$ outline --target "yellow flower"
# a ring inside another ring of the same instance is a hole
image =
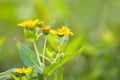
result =
[[[56,30],[55,32],[55,30],[51,30],[50,32],[59,36],[69,35],[73,35],[73,34],[67,26],[62,26],[61,28]]]
[[[40,29],[43,33],[44,35],[48,35],[50,30],[51,30],[50,26],[46,25],[41,28]]]
[[[46,25],[41,28],[39,29],[42,31],[49,31],[51,29],[50,26]]]
[[[18,24],[18,26],[26,28],[32,28],[36,26],[36,24],[40,21],[37,19],[35,20],[29,20]]]
[[[24,68],[25,67],[21,68],[20,68],[14,71],[15,73],[22,74],[31,73],[33,69],[32,67]]]

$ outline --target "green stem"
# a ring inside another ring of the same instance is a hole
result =
[[[57,80],[57,76],[58,77],[56,73],[55,75],[55,80]]]
[[[60,54],[60,51],[62,50],[59,49],[57,54],[53,62],[54,64],[56,62]]]
[[[35,34],[37,38],[35,39],[38,40],[39,38],[42,34],[43,33],[39,33],[39,28],[36,28],[36,33]]]
[[[37,35],[37,39],[43,34],[41,33]]]
[[[20,75],[19,80],[22,80],[22,76],[21,77]]]
[[[38,34],[39,28],[36,27],[36,31],[35,35],[37,36]]]
[[[47,36],[45,36],[45,38],[43,50],[43,55],[42,60],[45,68],[45,52],[46,48]]]
[[[62,70],[63,72],[62,67],[61,67],[59,68],[58,69],[58,73],[55,74],[55,80],[63,80],[63,74]]]
[[[60,41],[60,49],[59,49],[57,54],[54,60],[53,61],[54,64],[57,60],[60,54],[63,43],[63,38],[61,38]]]
[[[39,65],[42,69],[42,64],[40,60],[38,49],[35,41],[34,40],[34,44],[33,42],[35,50],[38,62],[39,62]]]
[[[47,80],[47,76],[45,74],[44,76],[44,80]]]
[[[51,63],[53,62],[48,58],[49,57],[44,56],[45,59]],[[38,55],[41,57],[43,57],[43,55],[41,54]]]
[[[63,80],[63,70],[61,66],[60,71],[60,80]]]

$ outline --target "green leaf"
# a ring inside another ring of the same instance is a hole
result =
[[[73,52],[77,49],[79,48],[77,47],[79,47],[81,42],[83,38],[83,35],[79,36],[69,43],[64,50],[65,53],[67,54]]]
[[[10,76],[11,73],[15,70],[17,69],[15,68],[11,69],[10,69],[7,71],[0,73],[0,80],[3,79],[4,79]]]
[[[57,43],[57,37],[53,35],[49,34],[48,37],[48,47],[50,48],[53,47],[51,48],[56,49]]]
[[[41,72],[41,68],[39,67],[38,63],[35,52],[34,53],[31,49],[24,45],[19,42],[18,41],[17,45],[20,55],[21,58],[25,65],[29,67],[29,66],[33,66],[36,70],[37,67],[37,71],[38,69],[40,73]]]
[[[48,24],[50,27],[56,26],[55,25],[56,21],[54,20],[52,21]]]
[[[51,52],[47,47],[46,49],[46,53],[47,55],[50,59],[51,61],[53,58],[53,53],[55,52]]]
[[[58,63],[54,63],[50,65],[44,69],[43,74],[48,74],[48,75],[52,74],[52,72],[60,67],[65,63],[72,59],[73,58],[77,56],[83,51],[84,47],[80,48],[77,52],[67,55],[65,55]]]
[[[24,36],[26,41],[33,42],[36,37],[33,31],[32,31],[28,29],[24,29]]]

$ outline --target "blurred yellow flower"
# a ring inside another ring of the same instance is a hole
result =
[[[48,35],[50,30],[51,30],[51,27],[47,25],[44,26],[39,29],[43,32],[44,35]]]
[[[102,35],[103,40],[107,43],[114,43],[115,41],[114,35],[113,35],[111,31],[107,31],[103,34]]]
[[[73,35],[73,34],[67,26],[62,26],[60,29],[54,30],[49,31],[53,34],[55,34],[59,36],[69,35]]]
[[[25,67],[21,68],[20,68],[14,71],[15,73],[22,74],[31,73],[33,69],[32,67],[24,68]]]
[[[39,29],[42,31],[49,31],[51,29],[50,26],[46,25],[41,28]]]
[[[32,28],[36,26],[36,24],[40,21],[37,19],[35,20],[29,20],[18,24],[18,26],[26,28]]]

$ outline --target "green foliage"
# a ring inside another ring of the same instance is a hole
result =
[[[62,67],[64,63],[68,62],[68,61],[77,56],[83,51],[84,47],[81,48],[77,50],[81,41],[81,37],[82,36],[78,37],[69,44],[66,49],[66,54],[64,54],[63,50],[66,45],[68,42],[68,35],[69,37],[72,33],[73,34],[70,30],[70,29],[66,27],[62,27],[56,30],[52,30],[50,27],[48,26],[41,26],[41,27],[39,30],[36,26],[36,24],[39,24],[39,22],[35,23],[32,21],[29,22],[27,21],[23,23],[21,23],[24,27],[24,34],[27,41],[30,40],[33,42],[35,50],[35,52],[34,52],[29,48],[19,42],[17,44],[18,49],[20,54],[20,56],[24,63],[27,67],[31,66],[34,67],[34,68],[38,75],[38,80],[39,78],[39,76],[42,75],[44,79],[45,80],[47,80],[47,76],[51,74],[55,71],[58,71],[56,77],[57,75],[56,79],[58,79],[63,80],[62,71],[63,70],[59,67]],[[39,51],[36,42],[38,41],[41,35],[43,35],[44,39],[43,50],[41,51],[42,53],[43,54],[39,53]],[[45,36],[44,32],[49,32],[51,29],[52,31],[51,32],[53,34],[48,33]],[[24,74],[27,69],[22,68],[22,70],[25,72],[21,72]],[[77,47],[72,48],[74,49],[69,50],[73,45],[75,46]],[[50,63],[46,65],[46,61],[47,59]],[[47,40],[49,41],[49,45],[45,45],[47,44]],[[35,39],[35,35],[36,35],[38,39]],[[47,53],[48,57],[46,55]],[[35,25],[30,25],[33,24]],[[29,68],[28,69],[29,71]]]
[[[32,42],[36,39],[36,35],[33,33],[34,32],[28,29],[24,29],[24,36],[26,41],[28,41]]]
[[[0,18],[0,71],[6,70],[12,67],[16,67],[20,66],[21,62],[21,60],[19,57],[17,49],[15,44],[14,37],[17,37],[22,43],[24,40],[20,28],[16,28],[16,24],[21,21],[33,18],[39,17],[40,20],[44,20],[48,22],[52,20],[56,19],[56,24],[51,26],[58,27],[62,24],[67,25],[69,25],[72,30],[73,31],[75,36],[73,36],[71,40],[71,37],[70,39],[70,43],[72,39],[79,35],[83,34],[84,36],[84,40],[83,44],[87,44],[83,55],[76,58],[69,63],[67,63],[64,67],[64,80],[118,80],[120,79],[119,75],[120,69],[119,71],[120,63],[120,48],[119,50],[120,42],[120,35],[119,37],[120,31],[120,9],[120,0],[0,0],[0,9],[1,13]],[[51,55],[48,56],[46,57],[52,57],[53,54],[56,54],[56,52],[51,51],[57,47],[53,43],[52,48],[49,46],[47,47],[46,54],[47,52]],[[69,44],[69,42],[62,51],[66,54],[66,49],[69,53],[71,51],[77,51],[77,49],[72,49],[70,46],[67,50],[66,48]],[[42,45],[38,42],[39,48],[40,49]],[[5,42],[2,37],[3,35],[5,38]],[[24,44],[31,45],[31,43],[30,43],[26,43]],[[31,41],[31,38],[29,38],[28,41]],[[81,47],[81,40],[80,43],[79,47]],[[77,47],[75,46],[71,45],[73,46],[71,47]],[[75,63],[75,66],[72,64]],[[7,65],[11,65],[12,66],[7,66]],[[49,42],[48,43],[47,45],[49,45]],[[40,40],[43,41],[43,39]],[[7,62],[6,60],[7,57]]]
[[[36,53],[31,50],[31,49],[24,45],[19,42],[18,41],[17,45],[21,58],[25,65],[29,67],[30,66],[36,67],[34,68],[37,69],[38,72],[41,72],[43,70],[39,67],[38,62],[35,54]]]
[[[48,24],[52,29],[55,25],[55,22],[57,21],[54,20],[52,21]]]
[[[0,73],[0,79],[4,79],[8,77],[9,78],[11,73],[15,70],[17,69],[15,68],[11,69],[10,69],[7,71]]]
[[[54,63],[45,68],[44,72],[42,73],[50,75],[52,72],[60,67],[65,63],[72,59],[73,58],[77,56],[83,51],[84,47],[83,47],[78,50],[78,51],[71,54],[65,55],[58,63]]]
[[[48,46],[50,50],[52,46],[52,50],[53,48],[54,50],[57,45],[57,39],[56,41],[57,37],[58,36],[53,35],[49,34],[51,35],[48,35],[48,41],[50,45],[51,46]]]
[[[38,80],[44,80],[43,74],[39,73],[38,74]]]
[[[79,48],[81,44],[83,39],[83,35],[81,35],[79,36],[74,39],[66,46],[64,51],[65,51],[66,54],[69,54],[75,51],[77,51],[75,50]]]

